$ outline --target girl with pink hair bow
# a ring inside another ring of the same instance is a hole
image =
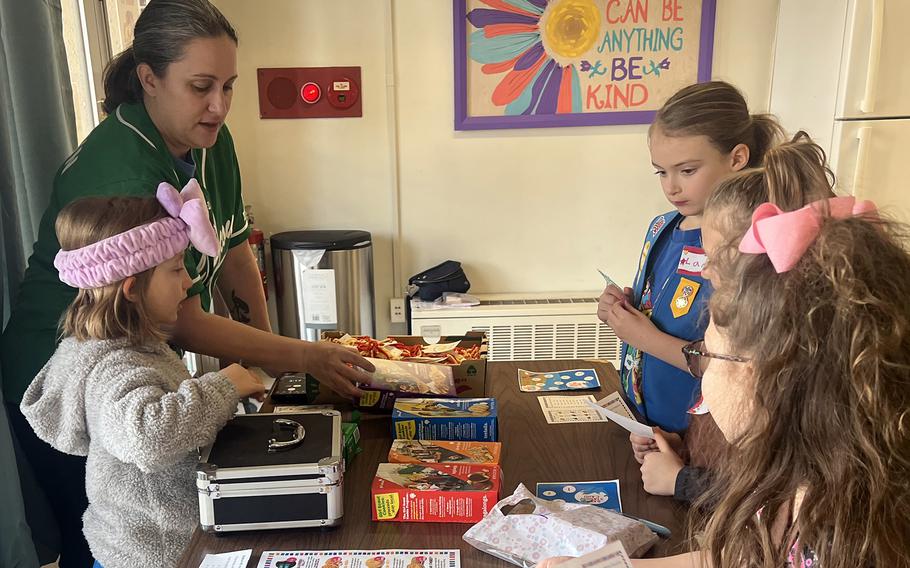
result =
[[[711,319],[699,357],[710,362],[704,369],[702,393],[728,445],[720,460],[712,489],[696,504],[709,505],[705,517],[695,518],[689,532],[697,534],[702,550],[665,558],[632,560],[636,568],[783,566],[806,568],[852,568],[858,566],[910,566],[910,510],[902,505],[910,500],[910,328],[910,258],[907,227],[881,219],[873,203],[846,196],[820,200],[790,212],[768,202],[756,207],[747,230],[719,224],[720,246],[710,260],[715,291],[709,305]],[[558,566],[565,559],[548,559],[539,568]]]

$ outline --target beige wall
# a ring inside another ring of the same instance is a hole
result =
[[[239,70],[241,76],[229,122],[237,144],[247,201],[254,207],[258,224],[268,233],[299,228],[359,228],[374,234],[378,335],[401,329],[388,323],[388,299],[401,293],[393,287],[393,239],[396,205],[400,205],[401,275],[405,277],[450,257],[463,262],[475,292],[578,291],[598,289],[603,282],[593,268],[601,267],[619,283],[630,284],[647,221],[669,208],[652,173],[646,145],[645,126],[597,127],[474,132],[453,131],[452,8],[448,0],[394,0],[394,52],[386,30],[386,2],[379,0],[215,0],[240,33]],[[259,120],[255,73],[256,67],[360,65],[363,73],[363,118],[323,120]],[[767,109],[777,0],[724,0],[718,3],[713,76],[738,84],[755,110]],[[401,202],[396,202],[394,189],[396,172]],[[386,87],[393,74],[397,70],[397,86]],[[388,110],[392,92],[397,114]]]

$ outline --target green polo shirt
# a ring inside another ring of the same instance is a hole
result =
[[[189,180],[188,172],[177,166],[143,104],[123,104],[101,123],[63,164],[56,175],[50,202],[40,224],[38,238],[8,324],[0,340],[0,355],[4,398],[10,402],[18,402],[30,382],[54,352],[59,337],[58,324],[65,310],[75,297],[77,290],[60,282],[53,261],[59,249],[54,227],[58,212],[69,203],[82,197],[112,195],[154,196],[159,183],[166,180],[180,190]],[[250,230],[244,213],[239,169],[231,136],[226,126],[221,128],[216,143],[211,148],[191,150],[196,179],[202,187],[220,243],[219,257],[212,259],[190,247],[186,253],[186,267],[194,283],[188,295],[200,295],[203,309],[210,310],[213,287],[226,254],[230,248],[246,240]]]

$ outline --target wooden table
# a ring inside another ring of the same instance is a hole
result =
[[[535,371],[553,371],[577,368],[595,368],[603,386],[597,398],[619,389],[618,375],[610,364],[591,361],[556,360],[545,361],[487,363],[487,394],[496,398],[499,410],[499,433],[503,448],[502,463],[504,478],[501,496],[510,495],[520,482],[533,491],[537,482],[587,481],[619,479],[623,511],[662,524],[673,532],[673,537],[656,545],[649,555],[662,556],[684,550],[684,510],[670,498],[650,496],[642,490],[639,467],[632,454],[626,432],[612,423],[547,425],[534,393],[523,393],[518,390],[517,368]],[[468,545],[461,537],[470,524],[371,522],[370,486],[378,464],[386,460],[391,441],[390,418],[386,415],[364,415],[360,423],[362,453],[358,454],[346,471],[344,482],[344,518],[341,526],[333,530],[295,529],[212,535],[197,529],[179,567],[198,568],[206,554],[246,549],[254,550],[249,565],[255,568],[262,552],[268,550],[439,549],[459,548],[462,552],[462,566],[466,568],[512,566]],[[590,394],[592,390],[574,394]]]

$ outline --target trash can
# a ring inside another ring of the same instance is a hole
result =
[[[375,336],[375,312],[371,233],[359,230],[316,230],[285,232],[273,235],[271,239],[279,329],[282,335],[313,341],[319,340],[322,331],[335,330],[356,335]]]

